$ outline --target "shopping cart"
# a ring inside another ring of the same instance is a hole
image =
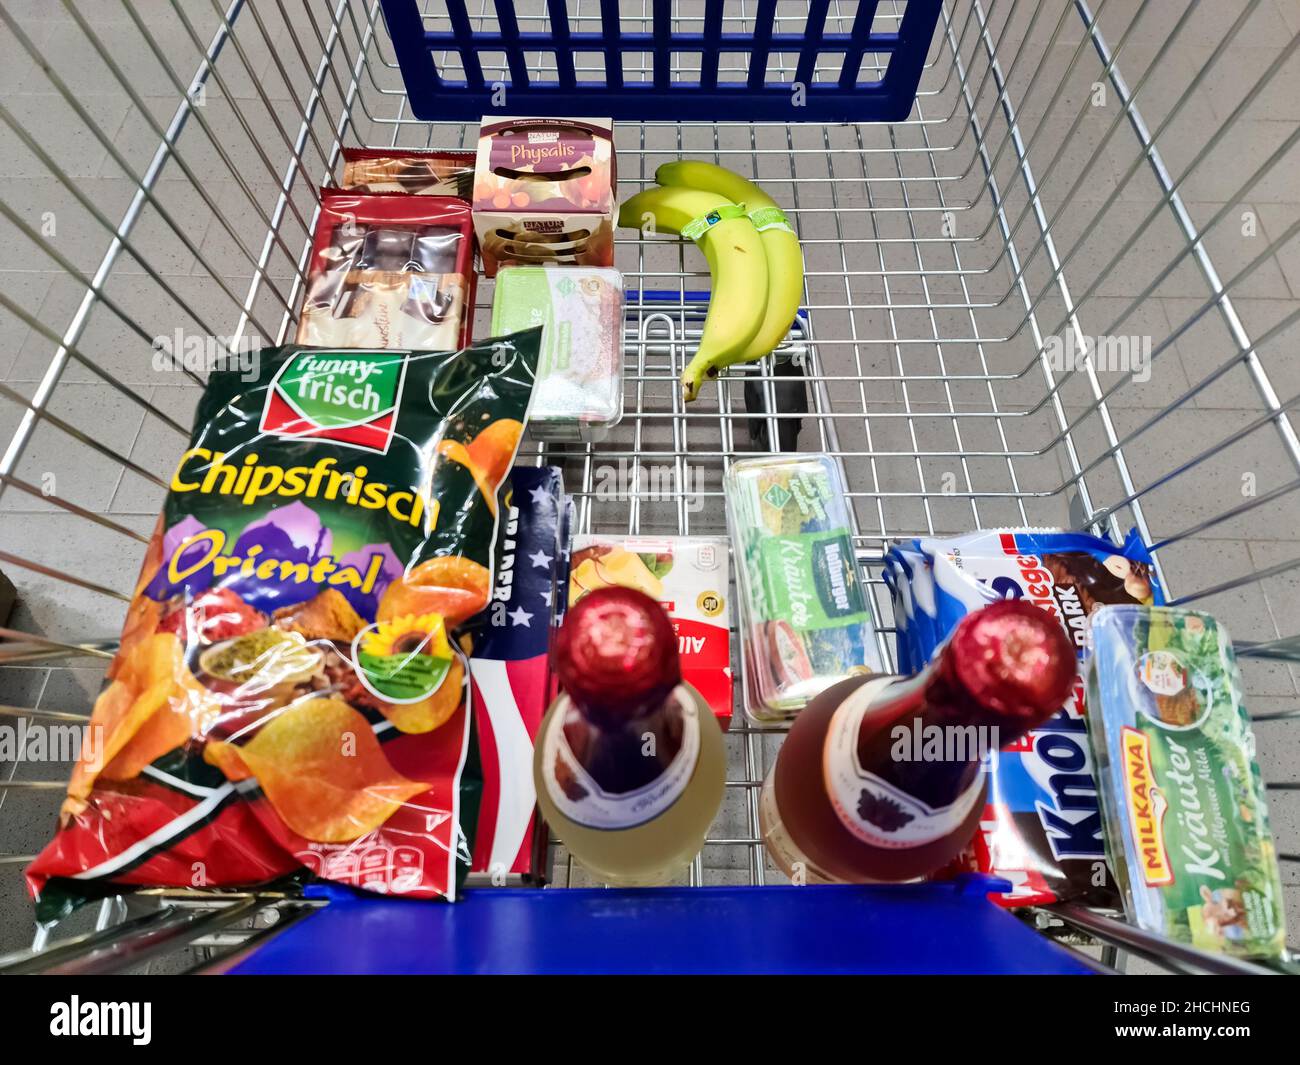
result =
[[[205,351],[288,337],[298,309],[320,185],[338,175],[341,146],[464,147],[477,127],[400,67],[380,7],[427,30],[442,92],[553,81],[600,113],[617,108],[620,194],[645,187],[659,163],[682,156],[710,159],[755,177],[786,207],[804,243],[807,299],[787,345],[761,364],[735,369],[687,409],[674,383],[699,334],[708,276],[695,249],[665,239],[620,239],[616,255],[628,283],[626,420],[603,444],[525,449],[520,462],[560,464],[576,501],[578,532],[724,533],[721,476],[739,455],[797,445],[839,456],[850,482],[857,549],[889,661],[891,609],[879,570],[889,539],[1008,525],[1142,532],[1174,601],[1213,611],[1234,635],[1247,682],[1294,928],[1300,927],[1300,812],[1296,791],[1300,444],[1291,415],[1300,396],[1299,327],[1300,6],[1290,0],[1096,0],[814,0],[678,0],[382,4],[377,0],[122,0],[118,3],[5,2],[0,97],[5,222],[0,565],[19,593],[0,651],[0,725],[84,723],[205,373],[199,363],[159,361],[157,338],[197,339]],[[230,965],[315,914],[325,900],[310,893],[144,891],[85,908],[33,938],[21,869],[50,833],[69,768],[56,757],[0,764],[0,951],[32,947],[17,967],[76,971]],[[737,721],[731,729],[727,799],[689,882],[738,892],[781,883],[758,838],[758,789],[782,732]],[[1021,921],[1104,967],[1244,971],[1254,967],[1178,947],[1110,915],[1068,904],[1024,912]],[[892,122],[837,122],[871,117],[893,55],[889,38],[923,6],[938,18],[909,114]],[[748,122],[742,86],[840,87],[830,120]],[[680,121],[636,121],[635,102],[696,82],[709,106],[679,103]],[[553,884],[583,887],[583,873],[552,843]],[[601,470],[627,462],[627,490],[610,496]],[[475,328],[485,336],[493,285],[481,284]],[[798,46],[835,35],[848,42],[833,52]],[[641,48],[589,48],[624,33]],[[730,50],[731,34],[763,46]]]

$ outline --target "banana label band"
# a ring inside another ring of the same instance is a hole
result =
[[[787,216],[778,206],[756,208],[747,215],[759,233],[769,230],[783,230],[792,234],[794,233]]]
[[[745,217],[746,213],[743,205],[725,204],[717,207],[687,223],[680,232],[683,237],[696,242],[707,232],[722,221]]]

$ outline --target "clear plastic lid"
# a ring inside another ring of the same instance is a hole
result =
[[[825,454],[788,454],[741,460],[732,466],[725,483],[728,520],[735,553],[746,711],[753,719],[768,721],[794,716],[814,695],[847,676],[877,672],[880,668],[872,620],[853,546],[845,485],[837,463]]]
[[[502,335],[542,324],[543,346],[529,422],[530,435],[541,440],[599,441],[621,419],[623,408],[623,280],[616,269],[569,266],[517,266],[501,268],[497,276],[492,315],[492,333]]]

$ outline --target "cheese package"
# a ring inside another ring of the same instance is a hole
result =
[[[1093,649],[1088,678],[1089,731],[1095,753],[1108,841],[1129,917],[1141,927],[1201,949],[1249,957],[1278,957],[1286,945],[1284,896],[1261,776],[1254,757],[1255,740],[1232,645],[1224,628],[1209,614],[1171,607],[1102,606],[1092,618]]]
[[[539,440],[599,442],[620,419],[623,411],[623,284],[621,272],[611,268],[564,267],[507,267],[498,273],[492,311],[492,335],[501,335],[536,326],[543,326],[543,349],[528,426],[530,435]]]
[[[824,454],[785,454],[744,459],[734,463],[724,479],[728,519],[738,559],[738,588],[747,713],[758,722],[794,717],[816,694],[848,676],[880,672],[881,664],[872,616],[853,545],[847,488],[836,461]]]
[[[677,633],[683,678],[703,696],[724,728],[730,725],[733,699],[730,647],[729,564],[728,542],[725,538],[701,536],[669,537],[623,537],[604,535],[574,536],[570,569],[568,606],[573,606],[583,595],[602,587],[614,586],[638,589],[660,602],[668,613]]]

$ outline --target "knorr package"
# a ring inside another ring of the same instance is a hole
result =
[[[64,801],[58,833],[26,873],[46,915],[67,893],[52,890],[51,877],[141,885],[207,887],[254,883],[298,870],[382,893],[453,898],[469,862],[481,781],[466,702],[466,651],[458,630],[489,602],[499,487],[513,460],[529,404],[541,334],[533,329],[454,352],[335,350],[291,346],[260,351],[251,381],[235,370],[212,373],[200,403],[190,444],[178,460],[114,658]]]
[[[1040,529],[982,530],[951,538],[923,538],[896,543],[886,553],[884,577],[893,601],[900,672],[911,673],[923,668],[935,650],[966,614],[998,599],[1023,598],[1057,618],[1083,659],[1090,646],[1090,618],[1106,604],[1150,604],[1164,601],[1151,556],[1135,531],[1120,544],[1086,534]],[[1088,739],[1082,680],[1058,714],[1002,750],[991,772],[985,811],[971,846],[956,867],[998,875],[1013,885],[998,900],[1006,906],[1024,906],[1077,898],[1102,907],[1117,904],[1117,891],[1107,862],[1106,841]]]
[[[1108,839],[1130,918],[1143,927],[1198,948],[1244,956],[1278,956],[1285,944],[1283,889],[1259,771],[1254,758],[1255,742],[1228,633],[1210,615],[1180,608],[1103,607],[1092,619],[1094,648],[1089,675],[1090,733],[1096,754]]]

